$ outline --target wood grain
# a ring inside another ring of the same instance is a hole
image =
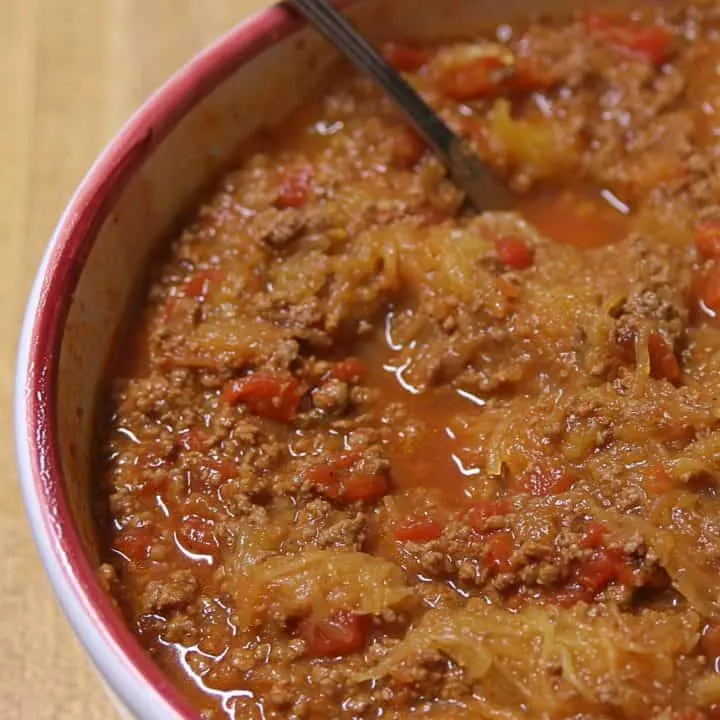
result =
[[[270,3],[262,0],[0,0],[0,230],[0,267],[5,268],[0,290],[0,419],[5,440],[0,447],[0,637],[3,652],[0,676],[0,716],[4,720],[105,719],[114,715],[93,672],[59,609],[41,567],[26,522],[19,493],[12,441],[12,392],[15,351],[23,308],[38,264],[50,234],[70,195],[100,150],[147,95],[198,50],[248,14]]]

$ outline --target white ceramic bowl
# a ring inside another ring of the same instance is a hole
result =
[[[148,720],[194,717],[198,715],[147,656],[96,579],[98,552],[91,512],[90,494],[96,401],[108,359],[125,310],[133,300],[154,249],[172,230],[177,219],[202,189],[217,176],[240,142],[262,126],[275,123],[289,114],[312,91],[324,69],[336,59],[336,53],[287,10],[278,5],[247,20],[191,61],[149,100],[104,151],[77,190],[54,233],[37,276],[27,310],[19,349],[15,405],[17,454],[26,507],[42,559],[64,611],[125,716]],[[343,4],[365,33],[374,38],[438,39],[514,18],[543,7],[562,11],[578,8],[578,0],[505,0],[359,0]]]

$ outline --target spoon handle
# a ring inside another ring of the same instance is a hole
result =
[[[469,200],[478,211],[512,207],[512,196],[504,185],[499,182],[468,145],[454,133],[428,104],[352,25],[326,0],[292,0],[292,4],[329,40],[361,70],[373,78],[406,114],[420,135],[446,166],[457,185],[466,192]]]

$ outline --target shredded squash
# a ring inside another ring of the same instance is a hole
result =
[[[323,617],[339,610],[365,614],[379,614],[388,609],[411,609],[415,600],[414,591],[406,585],[401,569],[393,563],[365,553],[346,551],[312,550],[293,555],[274,556],[247,568],[235,586],[234,593],[241,609],[240,616],[246,627],[265,622],[283,622],[290,617],[302,617],[311,613]]]
[[[535,171],[540,178],[550,176],[567,165],[569,155],[568,150],[572,143],[570,137],[562,140],[555,127],[546,122],[532,122],[528,120],[519,120],[512,117],[510,100],[500,98],[494,104],[489,117],[489,128],[491,139],[498,146],[498,150],[513,164],[525,166]]]
[[[571,610],[533,607],[515,613],[479,602],[469,603],[465,610],[431,612],[378,664],[357,680],[388,678],[390,682],[401,681],[404,663],[433,658],[439,653],[463,669],[466,677],[474,686],[474,693],[496,706],[517,711],[526,708],[535,717],[565,718],[574,713],[612,707],[625,713],[625,717],[645,718],[648,706],[667,701],[671,694],[679,656],[692,650],[698,638],[699,618],[693,611],[672,613],[647,610],[638,615],[624,615],[612,606],[606,609],[577,606]]]
[[[630,534],[634,532],[640,535],[658,558],[661,565],[669,575],[675,588],[680,592],[695,610],[709,617],[720,617],[720,595],[717,588],[717,571],[711,566],[692,540],[680,533],[658,527],[650,521],[633,515],[621,516],[616,512],[597,509],[596,513],[598,517],[623,529]]]

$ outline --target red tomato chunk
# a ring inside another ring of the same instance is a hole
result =
[[[176,532],[176,537],[178,542],[184,550],[197,554],[211,554],[218,549],[218,544],[214,532],[214,525],[213,521],[195,514],[191,514],[182,517],[179,522],[179,526]]]
[[[488,499],[479,501],[471,508],[468,514],[468,519],[471,527],[476,528],[482,528],[486,519],[490,517],[506,515],[512,509],[508,500],[492,500]]]
[[[465,62],[451,63],[441,74],[438,79],[438,88],[446,96],[461,103],[479,99],[497,97],[504,94],[522,94],[551,89],[558,81],[547,71],[523,58],[518,59],[514,62],[508,62],[503,58],[494,55],[472,58]]]
[[[281,208],[299,208],[305,205],[309,198],[309,193],[314,174],[312,167],[301,167],[287,171],[282,180],[277,200],[277,205]]]
[[[672,382],[678,382],[681,373],[678,361],[672,349],[660,333],[654,331],[650,333],[648,340],[648,349],[650,360],[651,373],[654,378],[659,379],[666,379]]]
[[[720,220],[705,220],[697,224],[695,231],[695,245],[698,252],[702,257],[709,259],[716,259],[720,258]]]
[[[538,497],[559,494],[567,491],[573,486],[575,479],[566,469],[544,462],[540,462],[530,467],[523,476],[521,482],[524,489],[532,495]]]
[[[501,263],[513,269],[522,270],[531,266],[533,262],[534,252],[523,239],[513,236],[498,239],[495,244],[497,256]]]
[[[199,271],[188,280],[184,287],[184,293],[187,297],[202,298],[206,296],[212,284],[219,282],[223,276],[218,270],[208,270],[206,271]]]
[[[366,369],[364,363],[359,359],[355,357],[349,357],[342,361],[336,363],[330,371],[331,377],[350,383],[357,383],[363,380],[366,374]]]
[[[331,463],[317,465],[309,469],[307,474],[308,482],[329,499],[350,502],[358,501],[365,502],[373,502],[378,500],[388,493],[390,488],[387,478],[380,474],[370,474],[354,468],[359,459],[359,454],[351,452],[339,454]]]
[[[707,274],[701,276],[695,287],[698,300],[710,311],[716,315],[720,310],[720,267],[714,267],[709,270]]]
[[[393,132],[392,139],[392,153],[394,162],[400,168],[411,169],[419,162],[426,148],[424,140],[413,130],[405,126],[400,126]]]
[[[394,532],[396,539],[400,541],[407,541],[421,543],[432,541],[440,538],[442,533],[442,528],[440,524],[432,520],[425,519],[423,520],[411,520],[397,526]]]
[[[595,594],[606,588],[611,582],[615,581],[629,585],[632,581],[632,573],[621,553],[617,551],[597,552],[589,561],[580,566],[577,572],[577,581],[585,589]]]
[[[603,524],[596,521],[589,521],[584,530],[579,544],[584,548],[588,548],[597,549],[603,545],[607,532],[607,527]]]
[[[513,72],[505,79],[505,87],[512,92],[521,94],[525,93],[538,92],[552,89],[557,83],[557,78],[553,76],[550,72],[529,60],[520,58],[516,61]]]
[[[578,575],[578,581],[582,587],[594,593],[604,589],[616,576],[616,563],[612,560],[606,557],[602,557],[589,561]]]
[[[627,54],[643,57],[655,65],[660,65],[669,59],[673,51],[673,41],[671,33],[666,27],[659,25],[644,25],[624,22],[608,14],[589,14],[584,17],[585,26],[589,33],[605,41],[619,50]]]
[[[115,539],[113,548],[132,562],[142,562],[148,558],[152,544],[156,536],[156,532],[151,526],[130,527],[120,532]]]
[[[512,567],[510,559],[514,549],[515,542],[512,534],[508,531],[499,531],[489,537],[486,543],[486,553],[484,557],[484,564],[490,570],[500,573],[509,571]]]
[[[504,76],[510,72],[509,67],[503,60],[495,56],[487,56],[478,58],[468,62],[449,67],[440,77],[438,83],[441,92],[449,98],[462,102],[497,94],[502,91]]]
[[[369,619],[365,616],[358,615],[340,611],[327,618],[321,619],[310,617],[301,621],[299,628],[300,637],[306,642],[308,654],[314,657],[331,657],[342,656],[357,652],[363,649],[367,642],[369,626]]]
[[[663,464],[657,463],[648,469],[647,474],[644,480],[644,489],[651,495],[663,495],[671,490],[673,486],[672,479]]]
[[[231,404],[243,403],[251,413],[272,420],[285,423],[292,422],[295,418],[299,409],[302,394],[298,380],[292,376],[280,377],[259,372],[231,381],[226,388],[224,394],[225,400]]]
[[[350,473],[342,482],[342,487],[340,490],[340,497],[347,502],[359,501],[364,502],[373,502],[378,500],[388,493],[389,489],[388,481],[384,476],[360,473]]]

